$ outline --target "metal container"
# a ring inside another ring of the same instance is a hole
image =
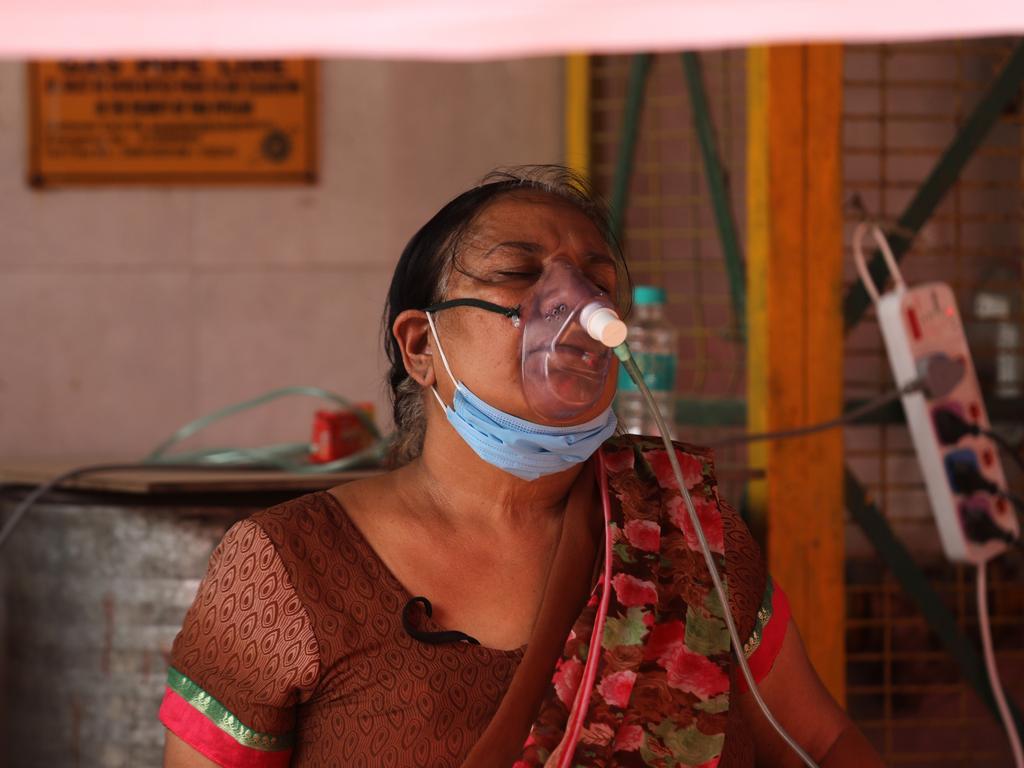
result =
[[[60,493],[33,507],[0,554],[0,637],[4,638],[0,661],[0,766],[7,768],[156,768],[162,765],[164,730],[157,718],[171,644],[194,597],[214,546],[234,521],[283,499],[275,494],[162,498]],[[5,518],[25,492],[9,489],[0,492],[0,518]]]

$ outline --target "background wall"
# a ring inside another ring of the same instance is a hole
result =
[[[354,399],[376,401],[380,423],[388,422],[379,331],[384,298],[393,266],[410,235],[445,202],[496,165],[562,160],[562,60],[539,59],[515,62],[456,64],[325,62],[321,70],[321,178],[317,186],[283,188],[107,188],[37,192],[26,185],[27,101],[24,66],[0,63],[0,457],[139,457],[184,423],[218,408],[285,385],[316,385]],[[256,444],[308,438],[315,401],[296,397],[235,418],[187,446]]]

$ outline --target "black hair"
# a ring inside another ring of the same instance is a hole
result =
[[[385,350],[390,366],[388,376],[396,435],[392,446],[391,459],[393,464],[403,464],[420,454],[425,430],[421,388],[409,375],[403,363],[401,348],[392,331],[395,320],[401,312],[411,309],[423,309],[443,299],[448,277],[456,267],[461,238],[487,206],[501,196],[519,190],[535,190],[550,194],[573,203],[592,220],[601,232],[616,262],[622,304],[627,307],[631,292],[628,271],[620,249],[611,229],[607,208],[583,177],[567,168],[556,165],[532,165],[499,169],[487,174],[479,185],[460,194],[445,205],[413,235],[400,256],[388,291],[383,320]]]

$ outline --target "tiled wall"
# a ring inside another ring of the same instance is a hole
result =
[[[284,188],[115,188],[37,192],[26,185],[26,102],[24,66],[0,63],[0,457],[139,458],[188,420],[277,387],[299,384],[319,386],[355,399],[376,401],[382,423],[387,420],[379,321],[391,271],[406,240],[439,206],[497,164],[559,161],[562,153],[562,80],[560,60],[463,64],[327,62],[322,67],[321,178],[317,186]],[[187,446],[260,444],[308,438],[314,401],[301,397],[233,418]]]

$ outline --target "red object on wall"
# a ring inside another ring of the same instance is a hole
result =
[[[354,410],[317,410],[314,419],[310,459],[315,463],[325,463],[349,456],[371,445],[375,437]],[[372,420],[374,412],[373,403],[355,403],[354,408],[361,411]]]

